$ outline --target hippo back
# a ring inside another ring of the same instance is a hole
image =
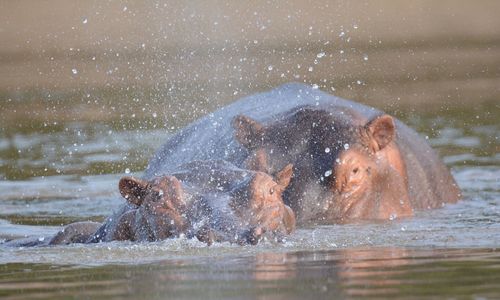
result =
[[[156,175],[167,174],[176,170],[177,166],[195,160],[226,160],[240,166],[247,153],[234,138],[234,131],[231,125],[233,118],[239,114],[243,114],[263,123],[268,123],[295,108],[307,105],[323,105],[351,108],[368,117],[381,112],[370,107],[336,97],[306,85],[295,83],[289,83],[267,92],[259,93],[245,97],[206,116],[199,119],[176,133],[158,150],[151,160],[144,174],[145,179],[149,179]]]

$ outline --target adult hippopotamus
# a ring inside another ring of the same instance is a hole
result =
[[[374,108],[336,97],[302,84],[287,84],[273,90],[244,98],[202,118],[176,133],[154,156],[145,172],[145,178],[170,171],[177,163],[200,159],[223,159],[239,166],[246,167],[272,174],[291,162],[294,166],[294,176],[289,187],[284,194],[285,203],[289,205],[298,217],[298,224],[328,224],[370,219],[387,219],[412,215],[414,210],[439,207],[446,203],[454,203],[460,196],[460,191],[449,171],[429,145],[413,130],[398,120]],[[232,123],[235,131],[228,125]]]
[[[286,202],[297,214],[299,223],[329,224],[349,222],[354,220],[387,219],[411,216],[414,209],[438,207],[444,203],[457,201],[460,192],[450,173],[427,144],[410,129],[389,115],[378,113],[367,117],[353,108],[338,107],[332,103],[328,105],[301,106],[280,116],[277,121],[264,125],[242,115],[235,118],[236,137],[250,152],[245,164],[250,168],[272,174],[281,164],[292,162],[295,167],[294,171],[295,175],[284,197]]]

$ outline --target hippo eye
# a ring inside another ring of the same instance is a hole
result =
[[[274,185],[273,187],[271,187],[269,191],[270,195],[273,195],[274,193],[279,191],[280,189],[279,185],[278,184]]]
[[[353,169],[352,172],[353,174],[357,174],[359,170],[359,168],[357,167]]]

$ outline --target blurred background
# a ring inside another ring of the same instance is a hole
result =
[[[413,109],[425,109],[430,103],[433,107],[477,104],[498,99],[500,84],[500,1],[314,1],[191,1],[184,3],[176,1],[129,1],[1,0],[0,9],[0,95],[2,127],[19,124],[19,120],[43,121],[66,120],[110,120],[133,114],[138,118],[149,117],[167,105],[174,123],[196,117],[243,96],[292,81],[316,84],[322,89],[335,95],[374,105],[381,108],[409,106]]]

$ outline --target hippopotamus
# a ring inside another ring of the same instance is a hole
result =
[[[255,244],[265,237],[280,241],[295,229],[295,216],[291,209],[284,204],[281,195],[289,183],[292,175],[292,165],[287,165],[273,177],[264,172],[241,169],[228,162],[214,160],[212,161],[195,161],[179,166],[175,172],[146,180],[127,176],[120,179],[118,186],[121,194],[127,203],[103,223],[89,222],[79,222],[70,224],[51,238],[43,239],[28,239],[11,242],[11,246],[33,246],[78,243],[91,243],[115,241],[159,241],[183,235],[189,238],[195,238],[210,245],[215,242],[227,242],[241,244]]]
[[[455,203],[460,197],[460,190],[449,171],[425,140],[401,121],[372,107],[336,97],[306,85],[293,83],[281,86],[273,90],[246,97],[220,109],[196,121],[175,134],[156,153],[145,171],[145,178],[167,172],[178,163],[201,159],[220,159],[229,161],[241,167],[261,171],[272,175],[289,163],[293,164],[293,178],[283,195],[285,203],[291,207],[297,218],[297,225],[316,224],[332,224],[363,220],[391,219],[412,216],[415,210],[439,207],[446,203]]]
[[[391,116],[379,113],[371,117],[367,117],[352,108],[345,108],[332,105],[309,106],[305,105],[292,110],[280,116],[278,120],[265,125],[243,115],[238,116],[233,120],[237,139],[250,151],[245,164],[251,169],[266,172],[271,174],[285,162],[295,164],[294,175],[284,197],[285,201],[297,214],[299,223],[327,224],[348,222],[358,220],[390,219],[412,216],[414,209],[431,208],[447,203],[456,202],[459,197],[459,190],[450,173],[426,143],[422,141],[414,132]]]
[[[144,241],[157,241],[182,235],[208,243],[229,241],[240,244],[255,244],[264,236],[280,239],[294,230],[295,224],[295,216],[291,209],[284,204],[281,195],[289,183],[292,175],[292,165],[288,164],[273,177],[263,172],[240,169],[225,161],[193,161],[179,167],[176,172],[147,180],[124,176],[119,183],[119,191],[129,204],[110,218],[85,242],[95,242],[119,240]]]

